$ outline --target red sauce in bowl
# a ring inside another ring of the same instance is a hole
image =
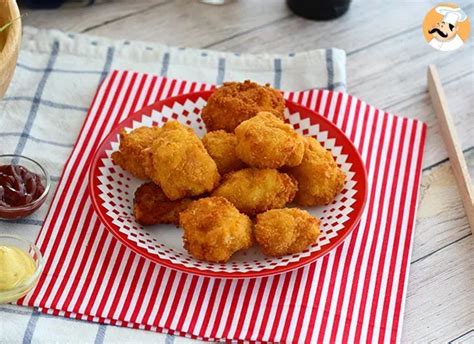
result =
[[[0,207],[9,208],[13,208],[27,205],[41,197],[45,190],[45,186],[43,184],[39,175],[30,171],[22,165],[0,165]]]

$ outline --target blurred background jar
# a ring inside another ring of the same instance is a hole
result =
[[[350,0],[286,0],[288,7],[296,14],[305,18],[315,20],[327,20],[334,19],[341,16],[348,11],[350,4]]]
[[[60,7],[63,3],[67,3],[69,7],[81,7],[93,5],[97,3],[110,2],[114,0],[17,0],[20,5],[35,9],[54,9]]]

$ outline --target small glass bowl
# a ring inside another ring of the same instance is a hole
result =
[[[8,207],[0,205],[0,219],[13,219],[25,217],[29,215],[39,208],[43,204],[46,199],[50,189],[50,178],[48,172],[36,161],[30,158],[21,155],[9,154],[0,155],[0,165],[19,165],[23,166],[30,171],[39,175],[45,188],[41,196],[37,199],[25,205]]]
[[[20,249],[31,256],[35,263],[35,271],[31,277],[30,277],[21,284],[11,289],[5,290],[0,290],[0,304],[5,303],[13,302],[19,299],[25,295],[35,286],[42,271],[44,263],[43,258],[37,246],[24,239],[14,235],[0,234],[0,246],[5,246],[16,247]]]

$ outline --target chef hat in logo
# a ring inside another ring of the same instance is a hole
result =
[[[458,22],[462,22],[466,20],[467,16],[465,12],[460,8],[453,8],[445,6],[439,6],[435,8],[436,12],[444,16],[443,21],[446,23],[454,25]]]

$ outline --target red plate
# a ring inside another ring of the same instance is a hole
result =
[[[142,182],[119,167],[114,165],[110,157],[112,152],[118,149],[119,141],[119,131],[124,128],[130,130],[143,126],[160,126],[168,120],[177,120],[193,128],[201,138],[205,133],[205,127],[200,117],[200,111],[213,91],[205,91],[174,97],[160,101],[133,114],[114,128],[101,144],[96,153],[90,170],[90,188],[93,204],[99,217],[107,229],[120,241],[135,252],[155,262],[170,268],[199,275],[223,278],[243,278],[268,276],[292,270],[314,261],[337,247],[358,223],[365,204],[367,192],[367,178],[365,168],[359,153],[345,134],[326,118],[306,108],[286,100],[285,116],[300,134],[313,136],[331,151],[337,162],[347,175],[344,189],[332,204],[326,206],[303,208],[321,219],[321,233],[317,243],[297,254],[273,258],[263,256],[257,246],[233,256],[231,260],[224,264],[203,262],[193,258],[182,248],[182,230],[169,225],[143,226],[135,222],[132,210],[134,192]]]

